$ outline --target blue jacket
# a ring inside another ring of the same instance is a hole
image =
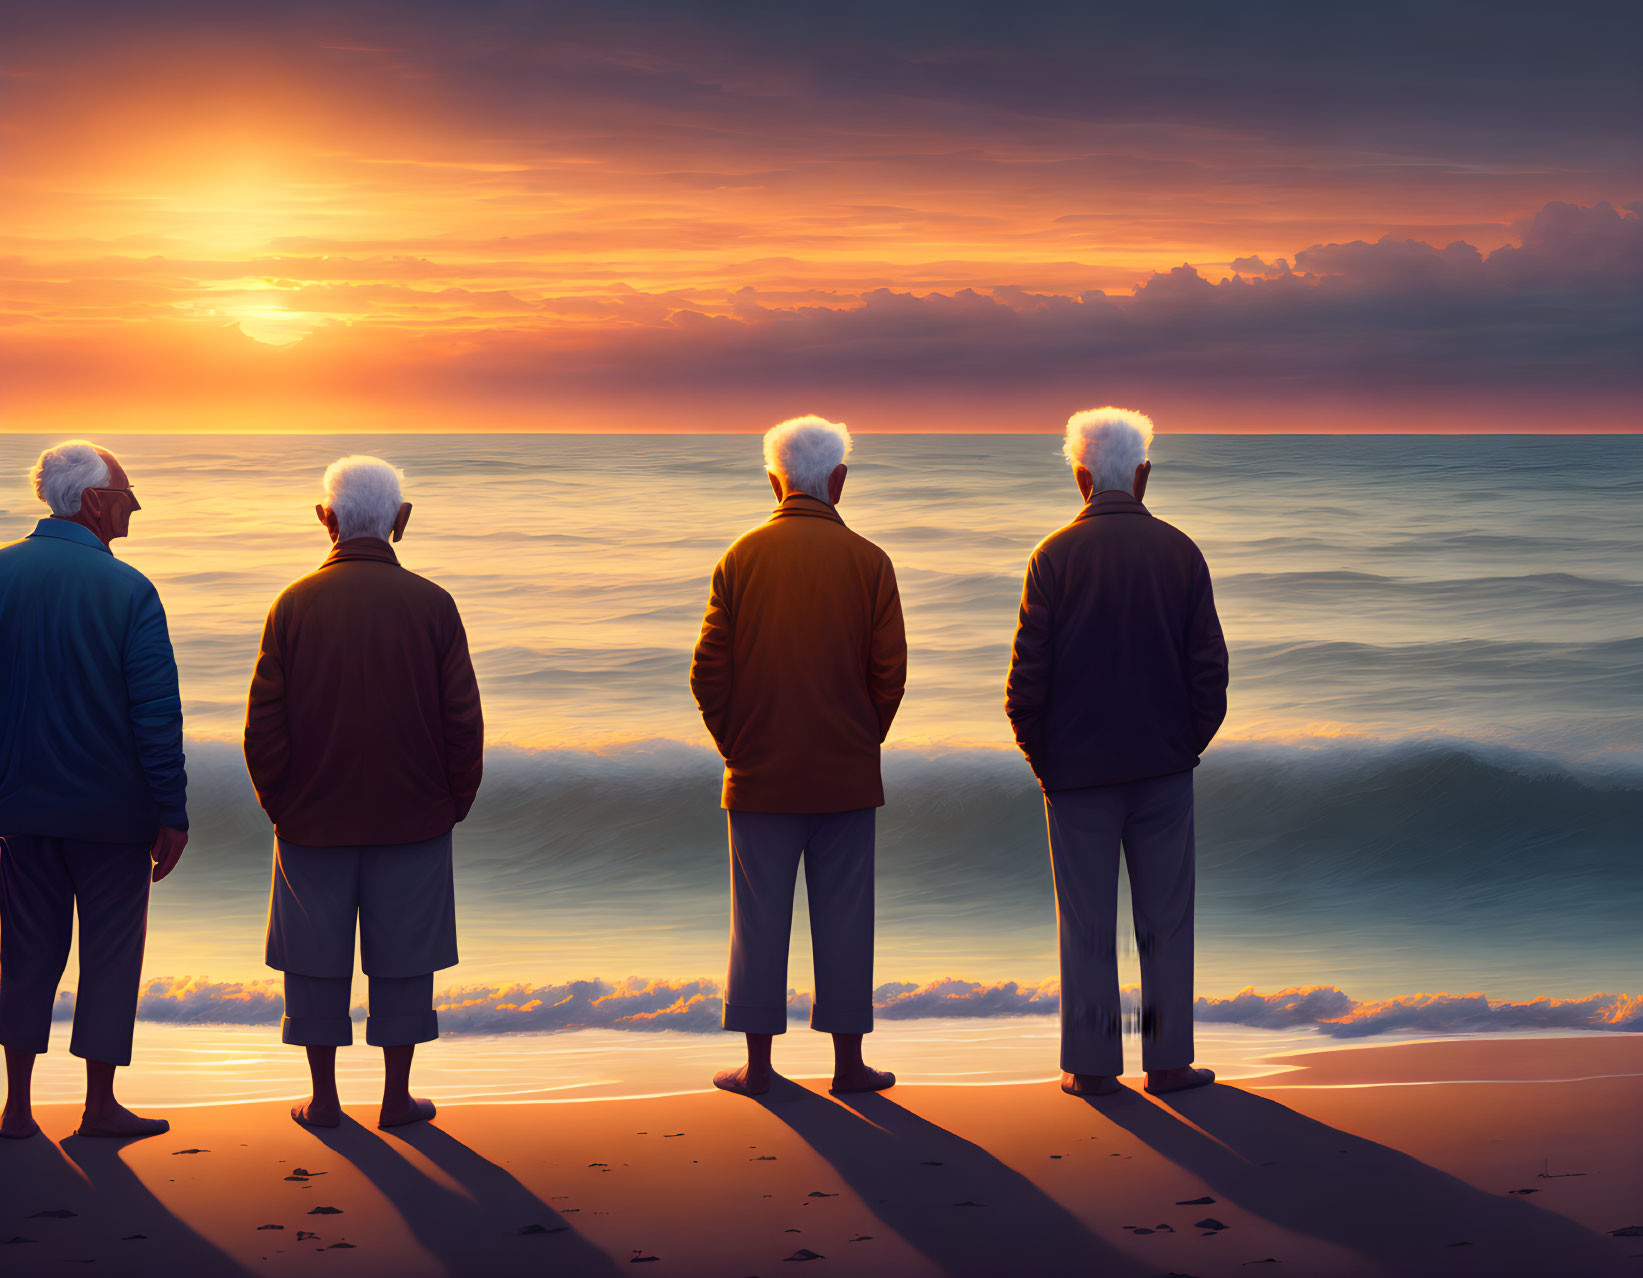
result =
[[[0,835],[29,834],[111,842],[151,840],[159,825],[187,828],[186,789],[178,676],[162,606],[154,586],[137,570],[118,560],[90,530],[68,520],[47,518],[27,538],[0,547]]]

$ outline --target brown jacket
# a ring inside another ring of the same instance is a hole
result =
[[[1228,660],[1205,559],[1188,536],[1151,514],[1129,494],[1107,491],[1095,494],[1074,521],[1039,543],[1027,568],[1006,693],[1006,710],[1017,740],[1045,791],[1085,788],[1193,769],[1225,717]]]
[[[884,804],[879,752],[904,692],[907,650],[894,568],[884,551],[846,527],[831,504],[796,493],[783,500],[767,522],[735,541],[714,569],[707,608],[691,668],[690,688],[726,763],[722,805],[733,810],[800,813],[845,811]]]
[[[249,693],[243,752],[260,802],[282,838],[310,847],[416,843],[443,834],[466,816],[481,782],[483,727],[478,689],[458,608],[445,589],[401,567],[388,543],[371,537],[340,541],[317,571],[295,581],[280,594],[269,611]]]

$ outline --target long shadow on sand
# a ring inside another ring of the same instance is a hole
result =
[[[1156,1272],[1111,1247],[1036,1185],[974,1144],[914,1114],[881,1095],[850,1097],[847,1105],[824,1098],[788,1080],[778,1079],[759,1103],[788,1126],[833,1167],[876,1216],[947,1274],[967,1275],[1087,1273],[1118,1276]]]
[[[424,1125],[396,1130],[395,1138],[420,1151],[464,1188],[460,1193],[430,1178],[382,1137],[346,1116],[340,1129],[304,1129],[363,1174],[388,1199],[418,1242],[443,1263],[450,1274],[494,1276],[526,1274],[610,1276],[618,1271],[609,1256],[586,1240],[572,1225],[507,1172],[440,1130]],[[520,1230],[541,1225],[541,1231],[523,1235]]]
[[[1399,1275],[1482,1273],[1493,1275],[1604,1274],[1614,1270],[1616,1256],[1610,1243],[1566,1218],[1521,1200],[1490,1194],[1395,1149],[1335,1129],[1266,1098],[1232,1087],[1216,1085],[1167,1098],[1167,1108],[1133,1092],[1089,1100],[1091,1106],[1171,1161],[1203,1180],[1225,1199],[1284,1228],[1349,1249]]]
[[[64,1174],[90,1188],[89,1211],[82,1210],[81,1220],[61,1222],[75,1232],[97,1238],[93,1251],[112,1261],[120,1274],[196,1274],[206,1278],[248,1274],[248,1270],[177,1217],[154,1195],[123,1158],[123,1150],[134,1141],[70,1136],[62,1140],[60,1148],[39,1136],[25,1143],[29,1147],[31,1189],[41,1184],[62,1183]]]

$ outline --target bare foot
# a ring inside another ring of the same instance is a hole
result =
[[[8,1107],[0,1119],[0,1138],[19,1140],[28,1138],[38,1133],[40,1129],[27,1108],[16,1114]]]
[[[117,1103],[94,1112],[87,1109],[75,1134],[85,1137],[129,1138],[157,1135],[169,1131],[169,1120],[154,1118],[145,1118],[135,1114]]]
[[[771,1083],[771,1072],[767,1069],[758,1069],[745,1064],[737,1068],[722,1070],[715,1075],[713,1081],[717,1088],[740,1095],[753,1096],[765,1094],[769,1091]]]
[[[437,1111],[435,1104],[429,1100],[407,1096],[390,1102],[384,1101],[379,1113],[379,1128],[396,1127],[433,1119]]]
[[[1104,1096],[1111,1095],[1123,1090],[1117,1077],[1080,1074],[1063,1072],[1060,1085],[1062,1090],[1069,1094],[1079,1096]]]
[[[1189,1066],[1160,1071],[1148,1071],[1145,1091],[1154,1094],[1166,1094],[1201,1087],[1214,1082],[1216,1076],[1212,1070],[1205,1068],[1194,1068]]]
[[[292,1107],[290,1112],[293,1119],[300,1125],[313,1128],[336,1128],[340,1126],[342,1115],[339,1103],[334,1101],[311,1100]]]
[[[830,1090],[841,1093],[859,1093],[876,1092],[888,1089],[896,1083],[893,1072],[876,1070],[863,1064],[843,1074],[835,1073]]]

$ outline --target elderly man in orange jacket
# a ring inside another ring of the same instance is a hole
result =
[[[811,1027],[834,1036],[836,1091],[878,1091],[893,1085],[894,1075],[865,1065],[861,1037],[872,1028],[875,814],[884,801],[879,752],[905,690],[906,646],[898,589],[891,561],[882,550],[844,525],[837,509],[846,478],[850,437],[845,427],[814,416],[782,422],[764,438],[765,463],[778,504],[768,521],[736,540],[716,566],[691,672],[691,689],[725,763],[722,803],[728,814],[732,891],[731,944],[723,1026],[746,1034],[748,1064],[721,1072],[713,1081],[724,1090],[753,1095],[770,1089],[772,1036],[786,1031],[787,959],[796,876],[801,856],[805,861],[816,985]]]
[[[368,1043],[384,1048],[385,1083],[378,1125],[392,1127],[433,1117],[435,1106],[408,1091],[414,1045],[438,1037],[432,973],[457,963],[451,833],[473,804],[482,773],[483,727],[479,693],[458,608],[445,589],[401,567],[389,541],[401,538],[412,508],[401,500],[400,472],[378,458],[343,458],[326,470],[318,516],[335,545],[319,569],[286,587],[269,611],[249,695],[244,748],[250,776],[277,834],[267,942],[267,963],[285,974],[284,1042],[306,1046],[314,1091],[292,1114],[303,1125],[335,1128],[342,1119],[335,1078],[335,1048],[351,1043],[350,994],[356,921],[369,985]]]

